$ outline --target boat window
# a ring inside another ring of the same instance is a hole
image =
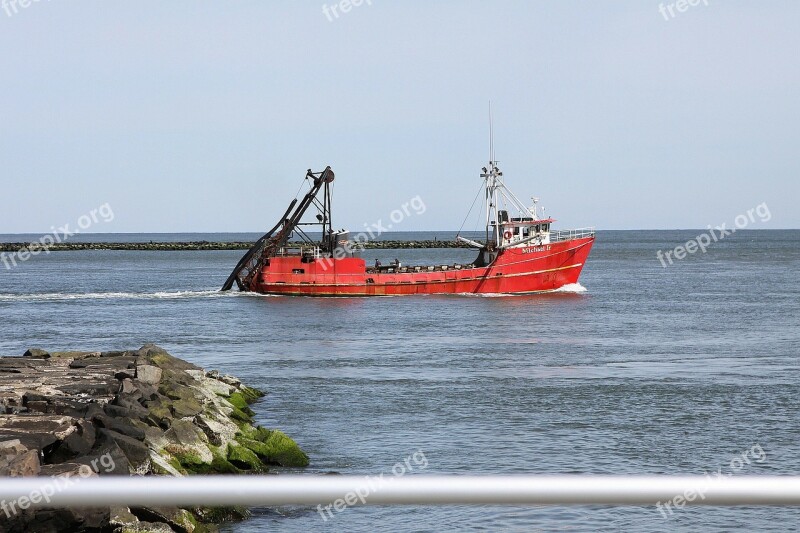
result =
[[[519,227],[515,227],[514,230],[514,235],[519,235],[520,233],[520,229]]]
[[[523,237],[527,238],[529,236],[530,228],[529,226],[525,226],[523,229]]]
[[[305,272],[305,270],[303,269],[293,269],[292,273],[295,274],[304,274]]]
[[[537,224],[534,228],[535,233],[539,233],[540,231],[540,226],[538,225]]]
[[[548,232],[549,230],[549,224],[544,224],[542,227],[542,231],[544,232]]]

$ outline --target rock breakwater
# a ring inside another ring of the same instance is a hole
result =
[[[307,467],[309,458],[286,434],[254,425],[250,405],[264,394],[241,383],[237,378],[207,371],[175,357],[156,345],[147,345],[136,351],[51,353],[38,349],[27,350],[24,357],[0,357],[0,476],[49,476],[55,480],[98,475],[168,475],[264,473],[272,466]],[[104,509],[34,510],[19,502],[0,502],[0,531],[111,531],[122,533],[137,531],[173,531],[190,533],[214,530],[215,523],[246,518],[249,512],[242,508],[108,508]]]

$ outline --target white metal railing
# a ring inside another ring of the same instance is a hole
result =
[[[596,232],[594,226],[585,228],[550,231],[550,242],[557,242],[578,239],[591,237],[595,236]]]
[[[683,505],[733,506],[738,505],[800,505],[800,476],[749,476],[727,477],[693,476],[440,476],[408,475],[402,477],[382,476],[279,476],[196,476],[176,478],[164,477],[95,477],[80,479],[71,484],[57,483],[53,478],[4,478],[0,484],[0,503],[19,502],[24,498],[28,507],[40,507],[175,506],[194,506],[324,505],[355,494],[359,504],[400,505],[484,504],[539,505],[647,505],[681,500]]]

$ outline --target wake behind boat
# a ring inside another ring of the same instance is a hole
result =
[[[221,290],[228,291],[236,284],[240,291],[250,291],[265,294],[308,296],[376,296],[434,294],[519,294],[549,292],[577,282],[595,239],[594,228],[554,231],[550,226],[556,221],[539,213],[535,198],[533,207],[526,207],[505,185],[496,162],[492,160],[480,175],[485,180],[486,230],[484,243],[458,236],[456,239],[478,249],[478,256],[472,264],[406,266],[397,261],[390,265],[369,267],[353,247],[345,230],[334,230],[331,221],[331,186],[336,176],[329,166],[322,172],[307,171],[306,178],[312,186],[300,202],[295,198],[277,225],[260,239],[241,259]],[[322,240],[318,242],[310,238],[304,228],[309,226],[321,226]],[[313,206],[317,208],[316,221],[302,222],[304,215]],[[301,242],[289,242],[300,237]]]

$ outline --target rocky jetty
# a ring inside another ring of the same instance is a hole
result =
[[[459,241],[439,240],[423,240],[411,241],[389,240],[383,240],[379,241],[370,241],[363,244],[363,248],[368,249],[412,249],[416,248],[427,249],[454,248],[470,248],[470,246]]]
[[[249,406],[264,394],[241,383],[237,378],[207,371],[172,356],[156,345],[147,345],[136,351],[51,353],[38,349],[28,350],[23,357],[0,357],[0,476],[50,476],[56,485],[62,479],[100,475],[143,475],[242,474],[266,472],[272,466],[307,467],[309,457],[285,434],[253,425],[253,412]],[[154,531],[191,533],[216,530],[214,524],[248,517],[245,508],[107,508],[103,509],[33,510],[19,502],[0,502],[0,532],[40,531],[44,532],[75,531],[131,532]]]
[[[65,242],[52,244],[47,247],[47,252],[66,251],[107,250],[138,251],[179,251],[248,250],[253,246],[254,242],[218,242],[196,241],[192,242],[105,243],[93,242]],[[468,248],[469,246],[457,241],[441,240],[419,240],[415,241],[399,240],[376,240],[359,244],[362,249],[407,249]],[[33,252],[41,253],[42,247],[38,245],[30,245],[26,243],[0,243],[0,252],[14,254],[21,253],[25,255]]]

